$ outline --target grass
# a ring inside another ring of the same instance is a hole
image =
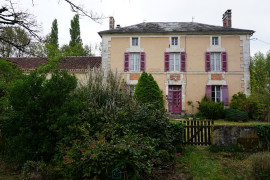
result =
[[[180,160],[179,168],[181,169],[182,173],[184,173],[187,179],[205,179],[209,180],[214,179],[212,180],[241,179],[250,179],[251,173],[251,169],[250,162],[248,158],[251,153],[237,152],[232,153],[230,152],[218,152],[216,153],[210,152],[208,147],[187,146],[183,152],[183,156]]]
[[[270,124],[270,122],[264,122],[256,121],[240,122],[234,122],[226,121],[222,119],[218,119],[220,120],[215,120],[214,123],[216,125],[250,125],[265,124]]]
[[[6,164],[5,161],[4,163],[0,157],[0,180],[17,180],[21,179],[20,176],[20,172],[16,170],[14,170],[14,167],[16,167],[9,164]]]

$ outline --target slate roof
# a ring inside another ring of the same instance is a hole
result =
[[[251,30],[241,29],[232,28],[220,26],[217,26],[205,24],[193,22],[145,22],[143,23],[142,23],[125,27],[116,28],[110,30],[100,31],[99,34],[101,36],[104,34],[113,34],[142,33],[175,33],[196,34],[212,34],[216,33],[225,34],[235,34],[239,33],[244,34],[248,34],[252,35],[255,31]]]
[[[100,68],[101,64],[101,57],[95,57],[79,56],[75,57],[76,56],[72,57],[67,57],[63,58],[60,62],[60,65],[61,69],[65,69],[71,71],[77,70],[80,71],[84,71],[88,69],[88,67],[93,68]],[[46,58],[32,57],[18,57],[20,58],[14,57],[10,57],[8,58],[1,58],[7,60],[18,65],[22,70],[34,70],[34,69],[42,64],[47,63],[47,62]]]

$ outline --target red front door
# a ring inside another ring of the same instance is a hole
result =
[[[174,114],[176,114],[181,113],[182,107],[182,99],[181,86],[179,85],[172,85],[170,86],[169,87],[168,104],[169,108],[169,112],[170,112]]]

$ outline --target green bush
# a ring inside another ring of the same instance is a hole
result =
[[[268,147],[268,152],[270,149],[270,125],[268,124],[264,124],[266,125],[255,125],[257,132],[258,135],[266,145],[267,149]]]
[[[260,106],[258,101],[254,98],[252,96],[248,97],[242,92],[238,92],[238,93],[233,95],[231,100],[230,107],[230,108],[237,109],[241,111],[245,111],[250,119],[258,119],[259,117],[260,110],[259,106]]]
[[[42,180],[48,180],[53,179],[53,174],[52,176],[53,169],[46,164],[45,162],[41,161],[36,162],[34,161],[26,161],[23,166],[22,169],[22,175],[21,173],[22,179],[27,180],[39,179]]]
[[[247,116],[246,112],[235,109],[234,109],[228,108],[230,109],[225,109],[225,120],[229,121],[238,122],[247,122],[248,120],[248,114]]]
[[[200,103],[199,101],[198,103],[199,105],[198,109],[203,117],[214,120],[222,118],[224,115],[224,102],[215,102],[208,98],[209,97],[204,96]]]
[[[155,104],[157,108],[165,109],[164,108],[164,103],[162,93],[157,83],[154,79],[152,75],[145,72],[143,72],[140,77],[136,86],[134,95],[139,102],[146,104],[146,103],[150,103]]]
[[[249,158],[251,162],[252,170],[252,174],[254,179],[263,180],[269,180],[270,178],[270,152],[261,152],[254,154],[249,157]]]

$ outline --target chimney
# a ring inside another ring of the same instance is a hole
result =
[[[231,16],[231,11],[229,8],[223,15],[223,19],[222,17],[223,23],[223,27],[227,27],[231,28],[232,27]]]
[[[121,28],[120,24],[119,24],[115,27],[117,28]]]
[[[115,22],[114,17],[110,16],[112,17],[109,17],[109,30],[114,29]]]

